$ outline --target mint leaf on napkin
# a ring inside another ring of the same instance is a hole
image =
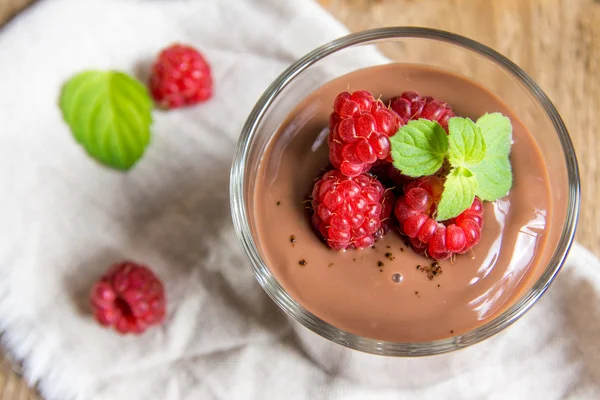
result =
[[[123,73],[115,71],[85,71],[70,79],[63,87],[60,99],[60,106],[64,119],[71,129],[73,136],[93,158],[107,166],[124,171],[128,170],[141,158],[150,140],[150,126],[152,122],[151,112],[153,104],[145,86],[135,79]]]

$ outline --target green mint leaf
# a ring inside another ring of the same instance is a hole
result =
[[[448,126],[449,130],[448,139],[449,143],[448,158],[451,165],[455,167],[468,166],[478,163],[485,158],[486,150],[486,144],[480,128],[477,127],[473,121],[468,118],[454,117],[449,120]]]
[[[478,183],[478,188],[476,195],[485,201],[494,201],[506,195],[512,186],[513,180],[511,167],[509,157],[510,149],[512,142],[512,125],[510,119],[499,113],[493,113],[491,114],[486,114],[479,118],[476,124],[481,130],[485,141],[487,149],[485,158],[478,164],[470,167],[472,171],[475,175]]]
[[[441,199],[438,205],[436,220],[441,221],[447,220],[456,217],[465,210],[470,207],[474,199],[477,188],[477,180],[471,171],[464,167],[459,167],[451,170],[446,179]]]
[[[135,79],[123,73],[114,71],[85,71],[71,78],[63,87],[60,99],[60,106],[64,119],[69,126],[75,139],[83,146],[87,153],[98,161],[110,167],[121,170],[128,170],[140,159],[149,143],[150,139],[151,112],[153,105],[145,86]]]
[[[434,173],[441,167],[448,150],[448,141],[446,133],[438,122],[422,119],[410,121],[399,130],[395,135],[390,138],[391,148],[391,153],[394,166],[404,174],[411,177],[417,177],[430,175]]]
[[[512,186],[513,180],[510,162],[508,156],[503,157],[487,157],[479,164],[471,168],[476,178],[478,185],[476,195],[483,201],[494,201],[507,195]]]
[[[504,157],[508,156],[512,142],[512,125],[510,119],[499,113],[484,114],[477,120],[476,125],[481,129],[487,148],[487,153],[486,157]]]

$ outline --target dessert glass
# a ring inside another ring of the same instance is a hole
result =
[[[578,166],[572,143],[564,123],[548,97],[527,74],[507,58],[478,42],[453,34],[437,30],[409,27],[391,27],[351,34],[328,43],[307,54],[284,71],[267,89],[255,105],[242,130],[231,172],[230,191],[233,222],[244,253],[262,287],[278,306],[291,318],[299,340],[306,352],[325,369],[362,381],[373,383],[397,385],[400,375],[405,385],[423,383],[422,375],[428,375],[435,381],[442,374],[457,370],[456,365],[465,363],[477,356],[473,351],[458,358],[431,357],[417,360],[376,356],[412,357],[438,355],[467,347],[484,340],[508,327],[532,307],[547,289],[562,266],[574,237],[579,209],[580,188]],[[289,296],[272,274],[262,257],[257,240],[253,208],[256,174],[266,146],[287,116],[300,101],[323,84],[337,77],[361,68],[385,64],[392,62],[403,62],[432,66],[465,76],[488,88],[513,109],[532,134],[545,157],[546,168],[552,178],[549,183],[552,200],[553,221],[545,230],[548,237],[540,266],[519,299],[492,320],[467,333],[436,341],[403,343],[377,340],[343,331],[310,313]],[[422,368],[435,367],[435,374],[422,374]],[[416,365],[420,376],[409,373]]]

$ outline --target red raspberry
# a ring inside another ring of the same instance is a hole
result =
[[[200,52],[189,46],[175,44],[163,50],[159,55],[153,66],[150,81],[150,90],[153,97],[161,107],[169,109],[181,107],[205,101],[212,96],[213,84],[210,67],[206,60]]]
[[[373,163],[379,160],[386,159],[390,154],[390,146],[389,137],[397,132],[400,122],[398,116],[390,110],[386,108],[382,101],[375,99],[369,91],[355,91],[354,93],[344,92],[339,94],[334,101],[333,111],[330,117],[330,134],[328,138],[330,160],[334,167],[340,170],[345,176],[354,177],[368,171]]]
[[[312,222],[314,228],[322,237],[330,248],[341,250],[349,248],[362,248],[370,246],[390,228],[391,216],[395,199],[391,191],[386,191],[381,183],[371,175],[363,173],[355,177],[346,177],[338,170],[330,170],[315,182],[312,193],[312,207],[313,211]]]
[[[100,324],[107,326],[113,326],[118,331],[123,334],[131,333],[140,334],[150,326],[162,323],[165,316],[165,294],[162,284],[152,271],[145,266],[128,261],[125,261],[112,266],[92,288],[90,298],[95,317]]]
[[[443,128],[447,131],[448,127],[448,120],[455,115],[450,105],[445,102],[437,100],[430,96],[421,97],[419,93],[412,91],[406,91],[399,96],[391,99],[391,109],[397,113],[402,121],[402,125],[406,124],[409,120],[413,120],[423,118],[434,121],[438,121]]]
[[[426,252],[432,258],[440,260],[446,259],[457,253],[462,254],[468,251],[479,242],[483,225],[483,206],[481,200],[476,197],[471,206],[457,217],[448,221],[436,222],[432,217],[436,210],[443,191],[443,182],[439,177],[431,176],[418,179],[405,186],[405,195],[399,198],[396,203],[394,213],[399,223],[399,228],[402,233],[409,237],[413,250],[419,253]]]

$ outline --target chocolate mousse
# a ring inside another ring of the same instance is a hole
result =
[[[360,70],[333,80],[303,99],[275,133],[264,152],[255,185],[254,200],[257,242],[262,256],[273,275],[292,298],[319,318],[343,330],[369,338],[399,342],[420,342],[446,338],[467,332],[487,322],[516,301],[538,268],[543,268],[541,257],[545,250],[545,231],[551,220],[551,201],[547,173],[543,157],[535,141],[513,110],[492,92],[467,78],[429,67],[406,64],[390,64]],[[375,242],[363,241],[362,249],[348,248],[344,251],[330,248],[315,231],[311,218],[311,192],[316,179],[331,167],[327,138],[334,101],[338,94],[349,90],[367,90],[388,106],[401,92],[414,91],[440,100],[452,106],[441,123],[446,130],[448,118],[454,115],[474,120],[487,113],[499,112],[511,120],[513,143],[510,154],[512,169],[512,186],[507,195],[492,202],[483,202],[483,224],[477,244],[462,254],[458,252],[447,259],[434,260],[425,252],[419,255],[398,225],[374,234]]]

